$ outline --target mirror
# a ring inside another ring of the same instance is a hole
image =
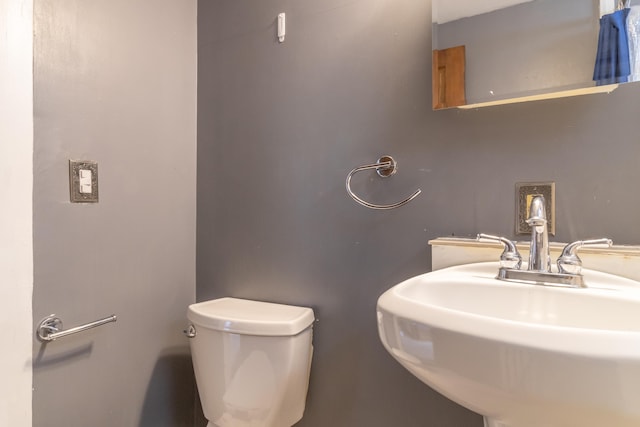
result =
[[[600,29],[600,16],[607,12],[605,7],[615,11],[617,5],[611,0],[433,0],[433,109],[456,107],[466,108],[587,93],[608,92],[616,88],[616,84],[597,84],[593,79]]]

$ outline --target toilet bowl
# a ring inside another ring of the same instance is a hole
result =
[[[312,329],[315,313],[309,308],[231,298],[223,298],[189,305],[188,311],[190,344],[196,381],[204,414],[209,422],[208,427],[290,427],[301,419],[304,411],[308,387],[312,353]]]

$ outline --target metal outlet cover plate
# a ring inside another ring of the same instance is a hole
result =
[[[516,183],[516,234],[530,234],[532,230],[526,221],[528,217],[530,204],[532,197],[536,195],[542,195],[545,200],[545,204],[547,220],[548,233],[555,236],[555,182],[533,182],[531,183]]]
[[[97,203],[99,200],[98,185],[98,165],[96,161],[80,160],[69,160],[70,197],[70,201],[73,203]],[[91,193],[80,193],[80,170],[91,170],[91,183],[92,189]]]

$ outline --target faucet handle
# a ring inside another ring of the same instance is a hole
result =
[[[566,245],[557,261],[558,270],[560,273],[577,275],[581,273],[582,264],[582,260],[578,257],[577,252],[581,247],[586,246],[607,248],[613,245],[612,239],[603,238],[602,239],[598,239],[579,241],[574,242]]]
[[[499,242],[504,245],[504,250],[500,257],[500,265],[502,268],[515,269],[520,269],[522,258],[516,247],[516,244],[512,241],[503,237],[479,233],[476,240],[480,242],[484,241]]]

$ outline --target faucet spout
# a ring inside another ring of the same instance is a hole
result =
[[[527,223],[531,226],[532,230],[530,246],[529,263],[529,271],[551,272],[551,262],[549,248],[547,222],[545,200],[543,196],[539,195],[533,198],[531,204]]]
[[[557,261],[558,271],[551,271],[550,247],[548,237],[548,227],[547,214],[544,197],[540,195],[533,195],[530,202],[527,222],[531,227],[531,235],[529,259],[527,268],[521,269],[521,258],[515,243],[503,237],[481,234],[477,235],[478,241],[499,241],[505,246],[500,258],[500,265],[496,279],[514,282],[548,286],[557,286],[577,288],[586,288],[584,277],[581,273],[582,263],[576,252],[583,246],[602,247],[610,247],[613,242],[609,239],[597,239],[574,242],[566,245]]]

